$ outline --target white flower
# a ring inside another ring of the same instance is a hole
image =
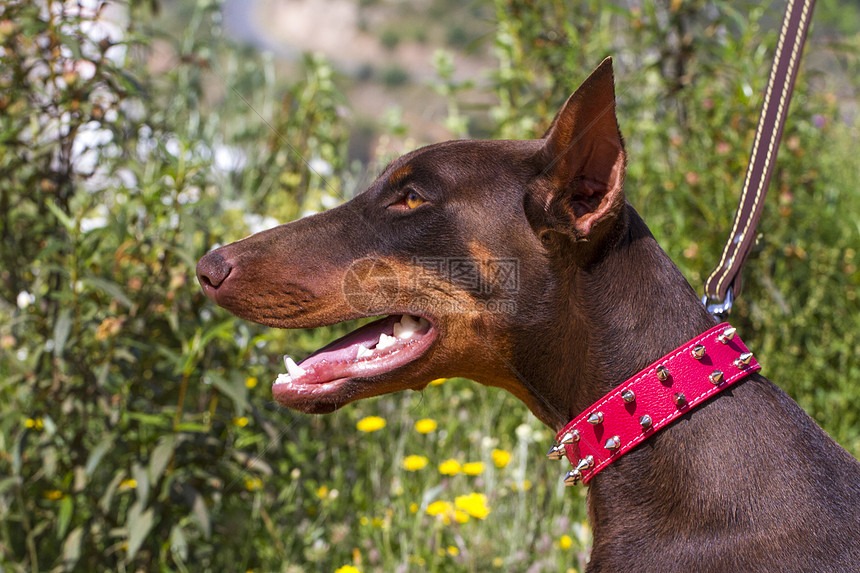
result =
[[[515,433],[520,440],[527,442],[531,440],[533,432],[531,427],[528,424],[524,423],[518,426],[515,430]]]
[[[82,233],[86,233],[96,229],[103,228],[107,226],[108,221],[107,217],[108,213],[107,207],[102,204],[97,206],[94,210],[93,216],[81,218],[80,229]]]
[[[35,295],[32,294],[26,291],[20,291],[17,297],[17,306],[21,309],[25,309],[29,306],[35,302]]]
[[[309,161],[308,166],[313,172],[322,177],[325,177],[333,173],[333,168],[331,164],[324,159],[318,157],[314,157]]]
[[[247,158],[245,154],[240,148],[231,146],[221,145],[214,146],[214,167],[218,170],[224,172],[232,172],[241,171],[245,166],[247,162]]]

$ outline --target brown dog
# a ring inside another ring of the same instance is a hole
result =
[[[658,245],[622,192],[626,155],[616,122],[611,61],[607,59],[566,102],[543,139],[523,141],[454,141],[424,147],[393,161],[368,189],[340,207],[253,236],[208,253],[198,264],[198,278],[209,298],[242,318],[281,328],[310,328],[368,316],[388,315],[321,349],[280,376],[272,391],[281,404],[307,412],[329,412],[357,399],[410,388],[420,390],[437,377],[461,376],[509,390],[549,427],[558,430],[600,397],[648,364],[715,325],[691,287]],[[860,463],[836,444],[777,386],[756,373],[686,414],[595,477],[590,484],[589,509],[595,540],[588,571],[860,571]]]

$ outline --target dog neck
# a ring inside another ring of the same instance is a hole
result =
[[[808,417],[790,406],[790,399],[760,375],[755,374],[702,404],[638,446],[600,473],[589,484],[589,514],[594,533],[593,558],[622,563],[636,562],[639,558],[618,545],[638,546],[637,541],[658,533],[671,536],[673,531],[706,535],[732,528],[731,520],[754,514],[766,521],[757,505],[768,493],[753,493],[771,478],[749,461],[773,455],[782,449],[781,459],[797,459],[798,447],[775,442],[774,435],[790,436],[794,428],[802,428],[806,435],[821,434]],[[566,337],[574,342],[558,352],[565,367],[553,373],[567,406],[563,419],[554,421],[557,430],[627,378],[715,325],[713,317],[704,309],[694,291],[658,244],[630,205],[625,207],[623,228],[604,257],[587,267],[576,267],[568,283],[570,291]],[[738,421],[749,417],[751,411],[787,426],[779,431],[746,427],[739,433]],[[737,480],[739,468],[744,468],[744,479]]]
[[[714,318],[704,309],[692,288],[660,247],[634,209],[627,205],[619,218],[619,227],[603,240],[604,254],[587,266],[579,265],[576,260],[555,262],[555,287],[541,304],[547,307],[545,314],[556,318],[546,326],[545,335],[539,338],[553,342],[541,349],[524,339],[522,345],[525,349],[522,370],[527,379],[538,381],[535,413],[545,423],[557,431],[617,385],[662,356],[715,325]]]

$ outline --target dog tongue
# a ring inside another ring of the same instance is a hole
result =
[[[318,350],[298,364],[304,369],[314,364],[325,361],[330,363],[357,359],[360,345],[371,349],[379,342],[381,335],[391,336],[394,331],[394,324],[401,320],[401,316],[393,315],[373,322],[361,327],[356,330]]]
[[[370,363],[381,365],[394,353],[411,346],[426,335],[431,330],[431,324],[426,318],[407,315],[392,315],[370,323],[325,346],[297,364],[288,356],[284,357],[287,372],[278,376],[275,385],[291,384],[296,380],[302,380],[306,383],[343,373],[343,368],[366,368]]]

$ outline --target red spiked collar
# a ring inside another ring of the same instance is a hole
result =
[[[614,389],[565,426],[557,435],[556,443],[546,455],[553,459],[561,459],[566,455],[574,467],[565,477],[565,485],[589,482],[596,474],[641,442],[650,437],[677,418],[761,367],[728,323],[722,323],[674,350]]]

